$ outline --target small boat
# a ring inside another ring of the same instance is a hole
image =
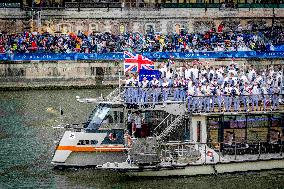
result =
[[[126,102],[123,96],[123,90],[116,89],[105,98],[92,99],[92,98],[83,99],[76,97],[78,102],[91,104],[95,106],[86,123],[82,125],[65,125],[66,130],[58,143],[51,163],[57,168],[80,167],[92,167],[96,170],[104,170],[139,176],[156,176],[218,174],[226,173],[273,169],[284,169],[283,151],[284,117],[284,110],[282,105],[276,110],[265,111],[213,112],[188,112],[186,101],[174,101],[170,96],[168,101],[164,102],[160,100],[154,104],[148,102],[133,104]]]

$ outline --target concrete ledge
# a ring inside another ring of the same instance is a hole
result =
[[[71,89],[109,89],[114,88],[117,86],[115,85],[110,85],[112,84],[104,85],[100,85],[90,84],[77,82],[69,83],[65,83],[61,82],[59,83],[9,83],[5,85],[0,85],[0,91],[13,91],[32,90],[52,90]]]
[[[270,18],[274,16],[277,17],[284,17],[284,12],[282,8],[275,8],[274,10],[271,8],[242,8],[234,10],[221,10],[218,8],[208,8],[205,12],[205,8],[162,8],[159,10],[144,10],[132,9],[128,10],[126,9],[114,8],[109,10],[109,12],[107,8],[81,8],[79,12],[77,8],[69,8],[62,10],[42,10],[41,13],[42,19],[58,18],[71,19],[99,19],[114,18],[118,19],[125,18],[127,19],[132,18],[155,18],[159,19],[182,18],[243,18]],[[0,19],[5,19],[26,18],[26,11],[17,8],[15,9],[0,9]]]

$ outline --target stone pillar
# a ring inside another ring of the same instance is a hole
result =
[[[139,22],[133,22],[133,32],[139,32],[139,24],[140,26]]]
[[[189,33],[193,33],[194,31],[194,27],[193,23],[194,23],[193,19],[189,19],[188,24],[188,31]]]
[[[165,34],[167,33],[167,20],[160,20],[161,30],[162,33]]]

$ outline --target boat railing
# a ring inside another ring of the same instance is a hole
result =
[[[111,101],[115,98],[119,98],[121,93],[121,89],[119,88],[115,88],[112,92],[107,95],[106,98],[108,101]]]
[[[123,102],[127,104],[132,104],[148,106],[171,104],[171,103],[184,104],[188,112],[221,112],[225,111],[229,112],[250,111],[267,111],[284,110],[284,94],[280,93],[256,94],[227,94],[225,93],[212,95],[212,93],[208,94],[204,94],[202,93],[197,95],[196,93],[192,94],[188,93],[185,88],[177,88],[171,87],[167,88],[159,87],[155,88],[129,87],[127,85],[121,93],[121,97]]]
[[[84,128],[85,123],[79,124],[76,123],[72,124],[62,124],[55,126],[52,127],[55,129],[61,129],[70,130],[76,132],[81,132]]]
[[[210,143],[209,147],[211,147],[220,154],[221,157],[226,157],[226,159],[228,159],[232,161],[255,160],[261,160],[270,159],[283,158],[283,150],[284,140],[282,139],[283,140],[274,141],[248,140],[240,142],[236,141],[237,140],[232,141],[232,143],[224,142],[218,142]]]
[[[210,142],[206,143],[190,142],[170,142],[162,144],[160,149],[161,157],[168,158],[173,156],[178,157],[190,157],[196,160],[202,156],[207,158],[202,159],[203,163],[217,162],[221,162],[223,161],[227,162],[236,161],[251,161],[258,160],[279,159],[283,159],[284,147],[284,140],[280,140],[276,142],[253,140],[240,142],[234,141],[230,145],[226,142]]]

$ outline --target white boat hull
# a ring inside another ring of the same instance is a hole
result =
[[[276,159],[274,160],[266,160],[256,161],[240,162],[220,163],[216,164],[192,165],[186,166],[183,168],[175,169],[169,170],[171,169],[150,170],[138,171],[126,172],[126,174],[133,176],[187,176],[204,175],[217,174],[232,173],[236,172],[259,171],[263,170],[280,169],[284,169],[284,159]]]

